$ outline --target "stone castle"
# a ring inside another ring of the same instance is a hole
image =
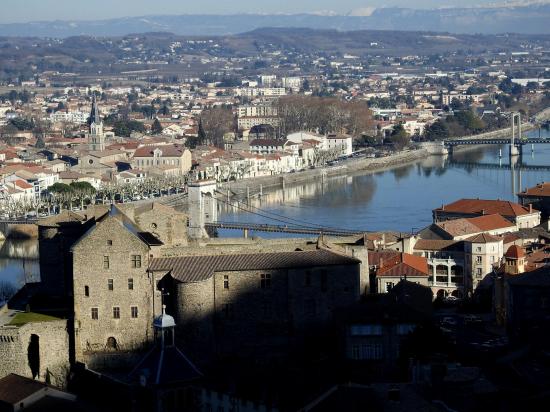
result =
[[[322,237],[316,240],[292,239],[269,240],[255,239],[218,239],[206,237],[204,223],[213,219],[217,210],[211,191],[212,184],[203,182],[189,187],[189,201],[199,205],[187,215],[161,204],[106,206],[90,207],[83,215],[69,212],[41,221],[38,225],[42,284],[19,293],[16,300],[21,312],[25,306],[33,311],[45,297],[62,308],[60,319],[29,324],[12,330],[17,336],[6,335],[6,342],[0,339],[0,351],[26,352],[32,335],[36,335],[40,343],[38,371],[30,369],[27,357],[20,356],[10,364],[0,360],[0,375],[16,370],[23,375],[45,379],[54,368],[60,381],[64,370],[77,362],[98,370],[135,362],[142,350],[150,346],[154,340],[153,319],[162,314],[163,304],[176,321],[176,340],[198,364],[206,365],[219,357],[235,355],[258,359],[284,357],[295,351],[303,350],[309,339],[326,333],[336,312],[357,302],[368,287],[367,249],[363,238],[341,240],[337,244]]]

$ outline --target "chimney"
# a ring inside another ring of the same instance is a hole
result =
[[[529,204],[529,213],[533,213],[533,211],[532,204]]]

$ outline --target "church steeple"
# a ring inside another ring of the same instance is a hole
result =
[[[105,138],[103,130],[103,123],[99,111],[96,97],[95,92],[92,97],[92,105],[89,120],[88,118],[89,129],[89,133],[88,138],[91,151],[105,151]]]
[[[88,121],[90,128],[92,124],[100,124],[101,122],[101,118],[100,116],[98,107],[95,92],[92,97],[92,105],[90,115]]]

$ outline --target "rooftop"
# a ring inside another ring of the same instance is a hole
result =
[[[188,256],[177,257],[155,258],[151,261],[149,270],[171,272],[172,277],[181,282],[196,282],[208,279],[217,271],[236,271],[282,269],[342,265],[355,265],[361,262],[354,258],[319,249],[315,250],[271,253],[260,253],[216,255]]]
[[[475,214],[485,215],[486,214],[499,214],[506,217],[514,217],[524,215],[531,213],[528,208],[513,202],[502,200],[468,199],[461,199],[433,210],[437,212]]]
[[[527,196],[546,197],[550,196],[550,182],[542,182],[533,187],[527,189],[519,193],[518,196]]]

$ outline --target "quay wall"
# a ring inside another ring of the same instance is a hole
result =
[[[362,158],[350,159],[344,162],[345,164],[329,167],[321,167],[300,172],[283,174],[279,175],[248,178],[233,182],[223,183],[219,185],[220,191],[228,190],[234,193],[243,194],[242,192],[248,189],[252,192],[258,192],[262,188],[263,190],[278,187],[317,180],[332,176],[345,175],[351,173],[362,171],[378,171],[416,161],[426,157],[428,154],[426,149],[418,149],[405,151],[385,157],[375,158]]]

